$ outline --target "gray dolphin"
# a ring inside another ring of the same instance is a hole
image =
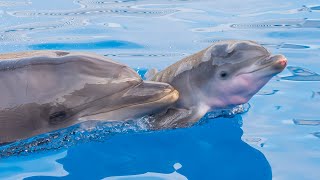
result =
[[[164,128],[180,127],[192,125],[196,122],[210,110],[231,108],[249,101],[252,96],[256,93],[275,75],[279,73],[286,67],[287,61],[283,55],[277,55],[273,56],[262,46],[252,41],[241,41],[232,40],[228,41],[220,41],[201,51],[183,59],[168,67],[162,71],[157,73],[155,69],[147,72],[146,76],[148,80],[169,83],[179,91],[179,100],[165,112],[154,116],[153,124],[155,129]]]
[[[88,120],[123,120],[136,118],[162,110],[175,102],[178,98],[178,92],[171,86],[165,83],[143,81],[135,71],[128,67],[122,64],[114,62],[102,56],[84,53],[57,51],[34,51],[32,52],[6,54],[0,54],[0,144],[28,138],[40,134],[67,127]]]

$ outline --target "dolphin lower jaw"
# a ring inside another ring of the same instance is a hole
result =
[[[244,95],[240,94],[238,95],[234,95],[227,98],[217,98],[210,103],[209,109],[213,110],[224,109],[231,109],[239,105],[247,103],[251,98],[254,95]]]

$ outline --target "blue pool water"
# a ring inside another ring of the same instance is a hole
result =
[[[21,144],[20,155],[0,158],[0,179],[54,179],[58,178],[69,179],[146,179],[159,180],[191,179],[202,180],[222,179],[259,180],[269,179],[282,180],[320,180],[320,19],[320,2],[316,0],[286,0],[282,1],[272,0],[227,0],[81,0],[0,0],[0,52],[7,52],[48,49],[58,49],[94,52],[124,63],[134,68],[142,75],[146,69],[155,67],[161,69],[186,56],[202,49],[219,40],[232,39],[247,39],[256,41],[267,47],[271,52],[284,54],[289,60],[288,66],[282,73],[275,77],[256,95],[250,101],[249,111],[229,117],[205,118],[202,123],[190,128],[151,132],[125,125],[109,128],[97,129],[92,132],[78,132],[74,137],[46,145],[39,144],[38,149],[27,148],[26,144]]]

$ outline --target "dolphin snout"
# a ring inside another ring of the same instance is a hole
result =
[[[274,63],[273,67],[275,67],[275,68],[283,70],[285,68],[287,64],[287,60],[285,56],[281,55],[276,55],[272,57]]]
[[[268,66],[272,65],[277,68],[283,69],[285,68],[287,64],[287,60],[285,56],[281,55],[273,55],[275,56],[271,56],[262,60],[263,61],[258,61],[258,63],[257,64],[261,66],[265,66],[264,65]]]

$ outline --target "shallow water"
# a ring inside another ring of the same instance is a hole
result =
[[[287,69],[269,82],[250,102],[250,110],[246,113],[230,118],[216,118],[191,128],[156,132],[140,131],[132,131],[113,134],[100,140],[94,137],[92,141],[80,143],[53,151],[43,151],[25,156],[14,156],[0,160],[0,179],[52,179],[58,177],[66,179],[238,179],[285,179],[296,180],[306,179],[315,180],[320,179],[320,83],[320,46],[319,42],[320,32],[320,2],[315,0],[284,1],[246,0],[213,1],[197,0],[62,0],[49,1],[36,0],[0,0],[0,52],[6,52],[48,49],[58,49],[95,52],[127,64],[136,69],[163,68],[187,55],[194,53],[208,46],[213,42],[226,39],[250,39],[265,45],[271,52],[284,54],[290,60]]]

